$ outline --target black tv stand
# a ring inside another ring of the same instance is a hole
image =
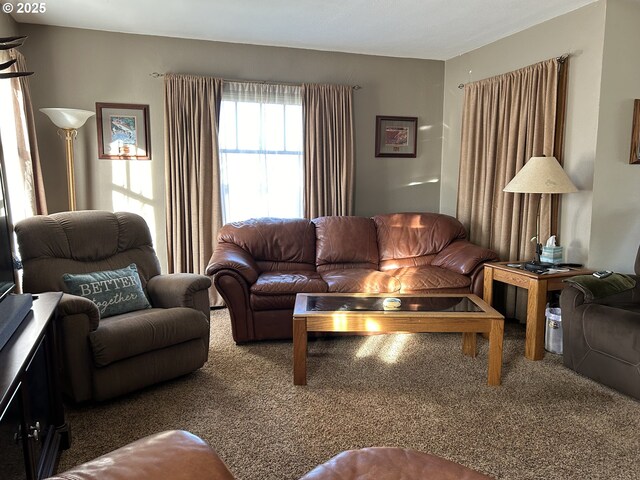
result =
[[[59,382],[56,349],[55,311],[62,293],[42,293],[34,302],[31,310],[15,331],[0,353],[0,475],[3,480],[39,480],[53,475],[61,452],[70,446],[70,431],[65,419]]]

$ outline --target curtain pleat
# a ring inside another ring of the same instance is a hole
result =
[[[167,250],[169,272],[190,272],[204,274],[216,244],[218,232],[222,225],[219,184],[219,163],[218,140],[220,106],[223,81],[216,78],[185,75],[167,74],[165,78],[165,164],[167,199]],[[222,300],[213,286],[209,290],[211,306],[223,305]]]
[[[329,215],[353,215],[354,158],[353,95],[351,86],[303,84],[302,95],[304,126],[305,195],[304,209],[306,219]]]
[[[540,238],[546,240],[552,233],[552,212],[557,216],[557,209],[552,211],[551,195],[525,194],[506,193],[502,190],[532,156],[561,156],[557,136],[564,126],[558,119],[559,62],[555,58],[502,75],[465,85],[457,208],[457,218],[468,228],[470,241],[495,250],[503,260],[531,260],[535,254],[535,242],[531,241],[536,231],[538,201],[542,201],[540,211]],[[515,305],[513,288],[507,295],[508,310]]]

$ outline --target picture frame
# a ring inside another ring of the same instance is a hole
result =
[[[383,116],[376,116],[375,151],[375,157],[385,157],[416,158],[417,152],[417,117]]]
[[[629,164],[640,164],[640,99],[635,99],[634,104],[633,118],[632,125],[631,142],[630,157]]]
[[[98,143],[98,153],[100,159],[121,160],[151,160],[151,149],[149,119],[149,106],[141,104],[128,104],[96,102],[96,116]]]

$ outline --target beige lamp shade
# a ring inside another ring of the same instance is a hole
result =
[[[532,157],[505,187],[502,191],[517,193],[569,193],[578,191],[555,157]]]
[[[39,110],[47,115],[56,126],[63,129],[77,129],[83,126],[87,119],[96,114],[92,111],[64,108],[43,108]]]

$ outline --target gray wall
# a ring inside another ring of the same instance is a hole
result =
[[[0,37],[5,37],[14,36],[18,35],[18,25],[9,14],[4,13],[0,13]]]
[[[457,88],[458,84],[478,80],[511,71],[531,64],[567,53],[571,54],[569,75],[564,162],[565,169],[580,191],[576,193],[563,195],[560,222],[560,240],[565,249],[565,260],[600,265],[600,259],[592,261],[589,257],[590,242],[596,237],[607,235],[603,230],[591,231],[592,212],[597,210],[594,198],[594,171],[598,133],[600,91],[606,6],[604,0],[543,23],[481,48],[454,58],[445,62],[444,115],[444,130],[442,164],[441,211],[455,215],[459,161],[463,91]],[[632,193],[624,188],[618,194],[624,196]],[[624,221],[631,221],[630,217],[626,216]]]
[[[593,195],[593,211],[591,227],[591,241],[589,253],[589,263],[598,268],[607,268],[622,272],[631,272],[640,239],[640,165],[629,164],[633,107],[634,99],[640,98],[640,58],[637,53],[640,42],[640,3],[636,0],[611,0],[607,1],[603,70],[601,85]]]
[[[23,49],[30,68],[37,72],[31,80],[34,108],[65,107],[95,110],[95,102],[139,103],[150,105],[152,149],[152,162],[98,160],[95,118],[90,119],[79,132],[76,144],[77,208],[114,209],[124,204],[128,210],[142,212],[151,224],[157,249],[164,267],[166,263],[163,122],[163,81],[149,76],[150,72],[168,72],[210,75],[231,79],[348,84],[364,87],[354,93],[356,156],[355,214],[362,215],[400,211],[438,211],[442,128],[444,62],[394,58],[178,39],[21,24],[20,31],[31,36]],[[374,156],[375,115],[417,116],[419,120],[418,155],[416,159],[381,159]],[[50,211],[59,211],[67,208],[63,145],[56,135],[54,127],[43,114],[37,114],[37,129]]]

